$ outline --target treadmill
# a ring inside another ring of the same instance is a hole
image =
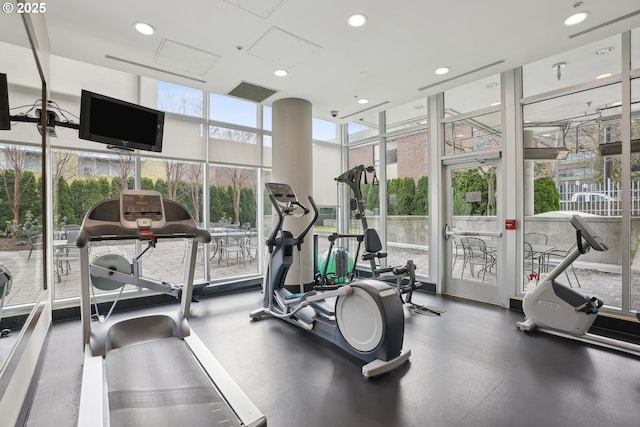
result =
[[[189,326],[189,315],[198,245],[208,243],[211,238],[207,230],[199,229],[189,212],[180,204],[163,198],[157,191],[127,190],[118,198],[107,199],[97,203],[87,212],[77,242],[80,253],[81,275],[81,314],[84,360],[78,426],[197,426],[266,426],[266,418],[234,381]],[[172,313],[147,315],[115,320],[92,320],[90,295],[91,291],[89,249],[92,242],[112,240],[130,240],[155,241],[172,238],[193,239],[193,244],[188,246],[185,271],[179,309]]]

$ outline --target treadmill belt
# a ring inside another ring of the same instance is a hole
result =
[[[229,427],[242,425],[233,411],[225,401],[189,349],[184,341],[176,337],[171,337],[136,344],[108,351],[105,360],[106,379],[108,386],[109,411],[111,425],[138,427],[142,426],[212,426]]]

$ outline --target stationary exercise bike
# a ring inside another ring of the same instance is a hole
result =
[[[592,249],[599,251],[605,251],[609,248],[594,231],[576,215],[572,215],[570,222],[576,230],[577,247],[566,256],[564,260],[549,273],[532,291],[525,294],[522,305],[525,316],[525,321],[515,323],[518,329],[524,331],[531,331],[535,329],[556,335],[571,338],[640,356],[640,346],[624,341],[614,339],[588,332],[604,302],[596,297],[591,297],[556,280],[578,257]]]
[[[311,211],[299,201],[289,184],[266,183],[268,195],[278,216],[278,221],[266,242],[269,254],[263,284],[263,306],[250,313],[250,319],[256,320],[269,316],[282,319],[317,335],[336,345],[350,354],[367,363],[362,368],[362,374],[367,378],[376,376],[398,367],[408,360],[411,353],[409,349],[403,349],[404,319],[402,304],[395,288],[377,280],[370,279],[355,281],[326,292],[312,290],[307,292],[293,293],[285,288],[285,279],[293,261],[294,246],[299,253],[305,237],[317,219],[318,211],[313,198],[308,196],[315,215],[302,232],[295,237],[292,232],[283,229],[285,217],[290,216],[304,217]]]

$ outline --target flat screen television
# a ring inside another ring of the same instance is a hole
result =
[[[115,147],[129,149],[137,149],[146,151],[161,152],[162,148],[164,121],[164,112],[159,111],[121,100],[88,91],[82,89],[79,125],[79,138],[107,144]]]
[[[9,106],[8,95],[8,90],[7,75],[0,72],[0,130],[10,130],[11,126]]]

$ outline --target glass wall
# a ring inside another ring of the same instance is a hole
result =
[[[580,287],[586,294],[599,296],[608,308],[618,311],[638,308],[639,285],[634,283],[640,225],[636,222],[639,184],[636,174],[639,152],[632,142],[630,159],[631,169],[628,173],[623,158],[629,154],[624,142],[625,120],[622,104],[623,85],[620,81],[622,37],[618,35],[523,66],[524,178],[524,234],[523,238],[525,262],[524,283],[528,272],[543,276],[576,247],[575,231],[568,221],[572,214],[580,215],[610,246],[606,252],[591,251],[574,262],[558,280],[571,286]],[[639,96],[632,83],[631,134],[637,134],[634,128],[638,111],[633,105]],[[631,231],[629,245],[624,245],[626,232],[625,217],[629,220]],[[625,271],[625,257],[630,259],[631,271]],[[623,190],[628,185],[631,190],[630,194]],[[536,245],[545,249],[536,251]]]
[[[445,126],[445,131],[444,155],[454,155],[487,150],[498,149],[502,148],[501,117],[500,110],[488,113],[476,115],[471,117],[466,117],[453,121],[448,122]]]
[[[386,238],[389,266],[403,266],[410,259],[416,264],[416,273],[425,276],[429,274],[429,161],[429,150],[427,138],[427,120],[424,100],[420,100],[385,111],[386,136],[384,139],[386,147],[385,165],[386,171]]]
[[[365,143],[350,147],[348,151],[348,169],[358,174],[357,178],[360,183],[359,189],[361,196],[360,201],[352,189],[345,185],[349,202],[346,206],[350,207],[347,217],[347,226],[343,232],[350,234],[364,234],[364,224],[359,210],[364,209],[364,219],[368,228],[375,229],[384,245],[384,234],[382,229],[380,200],[381,190],[380,182],[377,178],[380,170],[379,165],[376,161],[379,157],[380,143]],[[369,261],[363,261],[361,255],[364,251],[364,246],[361,244],[360,253],[355,261],[359,269],[368,270],[372,267]],[[358,242],[351,238],[349,252],[355,255]],[[358,166],[370,167],[375,166],[372,173],[363,169],[357,170]],[[381,264],[385,266],[387,261],[383,259]]]
[[[416,272],[423,277],[429,274],[428,240],[429,232],[429,184],[426,104],[423,99],[390,109],[375,116],[369,115],[347,125],[348,139],[348,169],[353,170],[359,166],[364,167],[360,181],[360,189],[367,227],[376,231],[388,256],[379,260],[381,266],[402,267],[411,259],[416,265]],[[345,206],[351,206],[348,231],[352,233],[361,233],[364,225],[357,215],[357,204],[355,200]],[[359,268],[367,270],[371,268],[370,262],[358,259]],[[353,191],[349,190],[349,198],[354,199]],[[387,194],[382,200],[381,194]]]
[[[45,281],[42,232],[44,219],[42,215],[43,200],[42,183],[42,138],[35,124],[12,121],[10,130],[0,130],[0,330],[3,336],[11,332],[0,348],[0,370],[12,350],[13,344],[17,342],[24,319],[15,315],[27,315],[43,293]],[[41,82],[31,49],[26,47],[28,43],[22,20],[16,16],[8,18],[5,22],[7,32],[0,30],[0,57],[12,59],[3,62],[0,72],[6,74],[9,96],[10,116],[21,116],[36,117],[36,110],[41,108]]]
[[[213,281],[227,280],[231,277],[260,273],[259,252],[263,244],[259,231],[257,202],[258,192],[258,170],[254,168],[248,168],[210,165],[209,170],[209,221],[208,228],[212,237],[210,248],[209,260],[212,268],[211,275]]]
[[[631,116],[630,133],[631,146],[630,167],[631,175],[630,214],[631,218],[632,230],[639,230],[640,217],[640,72],[640,68],[638,68],[634,74],[639,76],[635,78],[631,81],[631,104],[630,112]],[[630,243],[631,259],[631,285],[628,291],[630,305],[630,309],[640,313],[640,284],[635,280],[640,274],[640,233],[633,235]],[[640,59],[640,37],[636,37],[632,46],[636,55],[634,57]],[[637,67],[640,67],[640,60],[634,63]],[[640,35],[640,31],[635,31],[635,35]]]

